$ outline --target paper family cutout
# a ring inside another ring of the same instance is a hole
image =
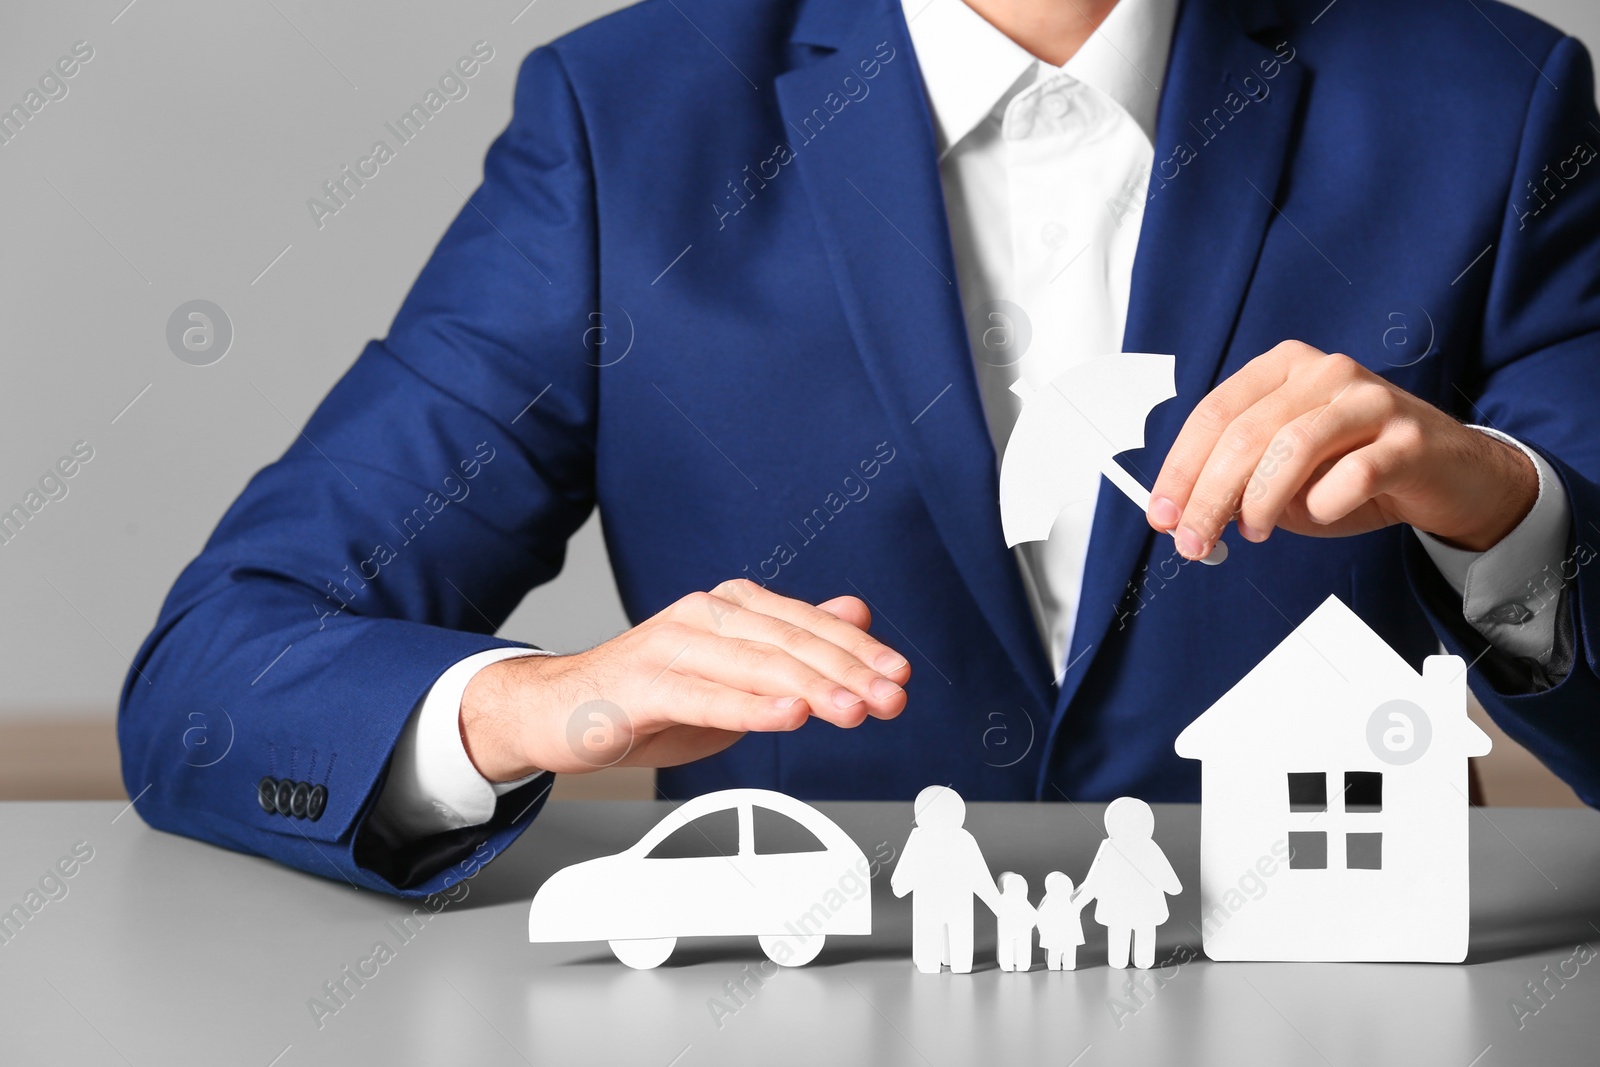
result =
[[[1093,359],[1072,367],[1041,389],[1021,378],[1010,387],[1024,402],[1004,452],[1000,475],[1000,507],[1006,546],[1047,539],[1061,510],[1098,491],[1098,473],[1106,478],[1144,512],[1150,507],[1150,492],[1113,458],[1123,452],[1144,447],[1144,424],[1153,407],[1176,396],[1173,354],[1121,353]],[[1202,562],[1215,565],[1227,558],[1227,545],[1219,540]]]
[[[1135,966],[1149,968],[1154,964],[1155,930],[1169,918],[1165,895],[1181,893],[1182,887],[1161,849],[1151,838],[1155,821],[1149,804],[1135,798],[1122,797],[1109,804],[1104,817],[1107,834],[1077,892],[1066,874],[1055,870],[1045,878],[1045,894],[1036,908],[1029,901],[1026,879],[1011,871],[992,881],[975,838],[964,828],[965,804],[952,788],[936,784],[921,791],[914,803],[914,827],[892,877],[891,889],[896,896],[912,895],[912,946],[914,966],[923,973],[939,973],[943,965],[955,973],[971,973],[973,960],[973,897],[982,900],[996,916],[998,967],[1003,971],[1027,971],[1032,967],[1036,929],[1050,969],[1076,969],[1076,947],[1084,943],[1080,912],[1091,900],[1096,901],[1094,920],[1108,928],[1108,965],[1119,968],[1128,966],[1130,944]]]
[[[551,876],[537,892],[528,914],[530,942],[606,941],[620,962],[637,969],[654,968],[667,960],[680,937],[756,936],[765,955],[782,966],[800,966],[814,959],[829,936],[871,933],[870,866],[860,847],[836,824],[808,804],[775,791],[743,787],[695,797],[674,809],[636,844],[622,853],[570,865]],[[808,851],[772,851],[773,843],[790,844],[794,835],[763,842],[755,824],[757,808],[797,823],[821,848]],[[723,855],[696,821],[731,809],[737,813],[738,849]],[[700,854],[689,856],[652,855],[678,833]]]
[[[1467,757],[1487,754],[1491,741],[1466,715],[1466,664],[1457,656],[1430,656],[1418,674],[1337,597],[1329,597],[1236,685],[1180,733],[1176,753],[1202,762],[1200,933],[1211,960],[1462,962],[1469,930]],[[619,961],[639,969],[664,963],[680,937],[754,935],[773,962],[796,967],[816,958],[827,936],[871,933],[871,867],[861,849],[832,821],[804,802],[766,789],[731,789],[696,797],[675,809],[628,851],[563,868],[543,884],[529,909],[529,939],[534,942],[608,941]],[[1184,889],[1153,836],[1154,814],[1142,799],[1119,797],[1104,812],[1106,835],[1079,887],[1061,870],[1047,874],[1037,906],[1022,875],[1006,871],[995,881],[965,820],[965,803],[952,788],[935,784],[919,792],[913,806],[914,825],[889,882],[895,897],[912,896],[912,959],[918,971],[969,973],[974,963],[974,897],[995,913],[999,969],[1029,970],[1036,931],[1050,969],[1075,969],[1085,907],[1094,902],[1094,920],[1107,928],[1109,966],[1153,967],[1156,930],[1170,918],[1166,897]],[[696,820],[730,810],[737,814],[738,849],[685,858],[654,854],[676,834],[705,834]],[[815,840],[810,851],[764,849],[757,809],[790,819]]]

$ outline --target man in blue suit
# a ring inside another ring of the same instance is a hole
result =
[[[255,477],[174,587],[126,682],[119,728],[126,785],[148,823],[387,892],[429,894],[502,849],[536,817],[551,775],[618,763],[655,765],[666,797],[751,785],[819,798],[908,798],[933,781],[980,800],[1198,799],[1198,766],[1174,755],[1175,734],[1333,593],[1414,664],[1444,641],[1495,719],[1592,803],[1600,802],[1600,596],[1590,564],[1600,532],[1600,119],[1582,46],[1509,7],[1386,0],[1096,0],[999,4],[989,0],[652,0],[577,30],[524,60],[511,124],[487,154],[484,181],[442,239],[383,341],[370,343],[283,457]],[[1000,533],[997,456],[1015,416],[1005,384],[1097,351],[1176,353],[1178,396],[1151,414],[1145,448],[1122,459],[1154,492],[1146,515],[1108,487],[1064,516],[1050,544],[1012,554]],[[577,656],[542,656],[491,635],[528,590],[559,572],[567,539],[597,505],[631,631]],[[221,707],[238,731],[229,759],[193,768],[175,741],[191,714]],[[1223,567],[1195,567],[1227,530],[1233,553]]]

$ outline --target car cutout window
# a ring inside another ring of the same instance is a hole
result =
[[[767,855],[818,852],[828,851],[826,847],[813,831],[789,815],[761,805],[756,805],[753,812],[754,822],[753,832],[755,855]]]
[[[737,810],[731,807],[714,810],[691,820],[670,832],[646,852],[645,859],[725,857],[738,854],[739,823]]]

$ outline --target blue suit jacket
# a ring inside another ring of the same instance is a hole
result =
[[[425,266],[385,340],[369,344],[283,457],[255,477],[175,586],[126,683],[119,726],[126,785],[148,823],[385,891],[433,892],[504,847],[537,814],[536,787],[513,796],[490,825],[391,849],[365,826],[398,734],[427,686],[463,655],[509,643],[489,636],[529,589],[559,572],[567,540],[597,505],[626,611],[640,621],[682,596],[740,574],[810,602],[853,592],[872,605],[875,633],[914,660],[909,709],[895,721],[747,737],[720,755],[659,774],[669,798],[730,786],[766,786],[807,798],[908,798],[929,782],[950,783],[974,800],[1197,799],[1199,766],[1174,755],[1173,737],[1330,594],[1338,594],[1415,665],[1441,640],[1475,665],[1471,683],[1497,721],[1593,803],[1600,800],[1600,592],[1590,560],[1600,526],[1600,163],[1575,161],[1600,139],[1587,54],[1576,42],[1508,7],[1346,0],[1311,24],[1322,3],[1183,3],[1160,107],[1156,162],[1135,267],[1124,349],[1177,353],[1178,397],[1154,411],[1145,450],[1123,457],[1148,483],[1194,402],[1247,360],[1289,337],[1344,352],[1440,407],[1512,433],[1550,458],[1573,502],[1572,558],[1553,581],[1567,599],[1571,675],[1544,692],[1476,635],[1408,530],[1330,541],[1279,533],[1263,546],[1236,541],[1225,567],[1184,566],[1129,502],[1103,486],[1067,674],[1055,685],[998,517],[997,468],[972,369],[926,102],[898,0],[652,0],[589,25],[525,58],[513,120],[487,153],[484,180]],[[326,786],[326,809],[317,821],[268,814],[256,800],[262,775]],[[183,731],[222,708],[236,731],[231,753],[210,767],[182,745]]]

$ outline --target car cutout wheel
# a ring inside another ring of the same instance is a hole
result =
[[[815,934],[808,937],[800,937],[789,935],[760,935],[758,939],[762,950],[769,959],[783,966],[799,967],[809,963],[817,957],[824,945],[824,935]]]
[[[620,962],[633,969],[652,969],[663,963],[671,955],[676,943],[676,937],[665,938],[610,940],[608,944],[613,953]]]

